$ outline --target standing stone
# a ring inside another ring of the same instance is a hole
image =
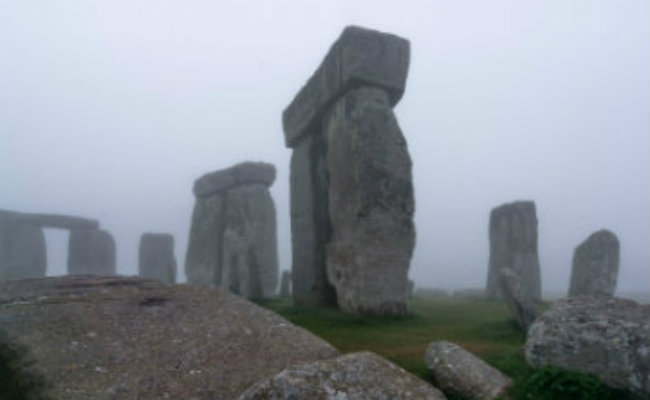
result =
[[[607,230],[601,230],[592,234],[581,244],[576,248],[573,257],[571,281],[569,291],[569,297],[584,295],[596,295],[613,296],[616,286],[620,260],[619,249],[619,242],[615,234]]]
[[[340,307],[351,312],[382,314],[400,314],[406,311],[407,273],[414,240],[412,217],[413,205],[410,163],[405,141],[391,111],[403,94],[409,63],[409,42],[396,36],[357,27],[348,27],[333,45],[320,66],[282,114],[286,146],[294,149],[291,161],[291,206],[293,255],[292,262],[294,303],[298,305],[327,306],[336,301]],[[356,216],[353,208],[358,200],[359,212]],[[355,110],[348,114],[345,107],[350,107]],[[354,187],[342,186],[350,182]]]
[[[287,297],[291,295],[291,272],[289,271],[283,271],[281,276],[280,291],[280,296],[283,297]]]
[[[39,278],[45,276],[47,263],[46,258],[46,249],[45,238],[42,229],[32,226],[20,223],[6,222],[0,222],[0,280]]]
[[[502,205],[493,209],[490,214],[489,233],[490,251],[486,293],[487,297],[492,299],[501,298],[499,268],[510,268],[521,280],[522,290],[530,294],[535,303],[541,300],[540,267],[538,253],[538,241],[536,209],[534,201],[519,201]]]
[[[530,292],[526,290],[522,281],[515,271],[509,268],[499,268],[500,278],[500,286],[507,305],[513,316],[519,325],[524,331],[528,331],[529,327],[533,323],[537,316],[537,311],[538,301],[535,300]]]
[[[329,211],[333,234],[327,250],[328,277],[336,289],[339,307],[349,312],[377,314],[404,314],[407,310],[408,270],[415,240],[415,232],[413,223],[414,201],[411,174],[411,162],[405,140],[397,124],[386,91],[374,88],[364,87],[349,92],[334,105],[325,129],[328,150],[327,157],[330,181],[329,190]]]
[[[116,272],[116,251],[114,239],[109,232],[102,230],[70,230],[68,245],[68,274],[73,275],[114,275]]]
[[[145,278],[157,280],[164,283],[173,284],[176,282],[176,272],[177,266],[174,254],[174,240],[172,235],[163,233],[146,233],[141,236],[139,251],[139,275]]]
[[[268,188],[275,178],[275,168],[272,164],[245,162],[226,169],[204,175],[195,182],[194,191],[197,198],[193,216],[185,268],[189,283],[211,284],[226,288],[247,298],[263,298],[275,295],[278,282],[278,264],[275,207]]]

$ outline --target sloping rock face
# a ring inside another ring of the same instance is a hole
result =
[[[490,214],[489,233],[490,253],[486,291],[487,297],[492,299],[501,298],[499,268],[510,268],[520,277],[524,290],[531,295],[536,302],[541,300],[540,268],[538,252],[538,226],[535,203],[531,201],[519,201],[499,206],[493,209]]]
[[[501,289],[508,307],[516,321],[521,326],[524,331],[528,330],[530,326],[537,317],[537,307],[539,302],[534,299],[530,292],[527,291],[521,279],[516,272],[509,268],[503,268],[499,269]]]
[[[615,293],[620,260],[620,248],[618,239],[615,234],[607,230],[601,230],[592,234],[581,244],[575,249],[572,266],[572,272],[569,291],[569,297],[584,295],[598,295],[611,296]]]
[[[290,400],[307,399],[340,400],[442,400],[447,399],[439,390],[371,352],[349,354],[334,359],[309,363],[288,368],[269,380],[257,384],[245,392],[238,400]]]
[[[325,129],[328,150],[327,157],[329,172],[329,212],[333,234],[327,249],[328,278],[336,289],[339,307],[348,312],[392,315],[407,313],[408,271],[415,240],[415,232],[413,222],[414,202],[410,159],[405,140],[398,126],[390,105],[388,95],[381,89],[365,87],[349,92],[334,105]]]
[[[115,242],[112,236],[109,232],[102,230],[70,230],[68,245],[68,273],[80,275],[88,274],[99,275],[114,275],[116,272],[116,249]]]
[[[512,383],[511,379],[479,358],[452,343],[445,341],[437,341],[430,344],[425,353],[425,362],[437,386],[447,394],[475,400],[491,400],[504,394],[506,389]]]
[[[282,318],[243,299],[216,288],[202,285],[167,285],[138,278],[110,277],[69,276],[32,280],[0,282],[0,338],[3,349],[17,349],[21,359],[14,364],[15,372],[45,382],[42,395],[61,400],[177,399],[218,400],[235,398],[255,382],[269,378],[291,365],[336,357],[338,353],[332,346]]]
[[[600,296],[581,296],[556,302],[532,324],[528,332],[525,348],[525,356],[528,364],[534,367],[549,365],[596,375],[604,382],[613,387],[630,390],[639,399],[650,399],[650,305],[642,306],[629,300]]]
[[[20,223],[0,221],[0,280],[34,278],[45,276],[47,263],[46,258],[46,250],[45,237],[41,228]]]
[[[176,272],[177,266],[174,254],[174,239],[171,234],[159,233],[146,233],[141,236],[139,251],[139,275],[144,278],[157,280],[165,283],[172,284],[176,282]]]

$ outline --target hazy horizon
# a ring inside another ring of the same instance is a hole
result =
[[[180,281],[184,281],[184,260],[193,203],[192,184],[200,175],[247,160],[272,162],[279,175],[271,189],[278,215],[278,241],[281,269],[291,268],[288,182],[290,149],[285,148],[280,115],[324,57],[345,26],[353,24],[398,35],[411,41],[411,63],[404,97],[394,110],[412,156],[416,206],[416,247],[409,272],[417,285],[456,288],[484,286],[487,272],[488,250],[487,228],[490,209],[503,203],[526,199],[536,201],[543,290],[567,290],[574,248],[595,231],[606,227],[615,233],[622,244],[618,290],[650,292],[650,3],[637,1],[434,2],[416,1],[300,2],[224,1],[116,1],[97,4],[74,0],[56,3],[9,1],[0,7],[0,209],[28,212],[71,214],[95,219],[116,238],[118,274],[137,274],[137,252],[141,233],[147,232],[173,233]],[[46,230],[49,275],[65,274],[67,236],[64,231]]]

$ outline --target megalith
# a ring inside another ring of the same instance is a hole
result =
[[[32,226],[25,224],[0,220],[0,280],[39,278],[45,276],[47,263],[46,258],[46,248],[45,237],[43,231],[40,227]]]
[[[174,239],[171,234],[161,233],[145,233],[140,237],[139,252],[139,276],[160,281],[169,284],[174,284],[176,281],[177,263],[174,255]]]
[[[415,240],[413,219],[414,203],[410,158],[406,143],[392,110],[403,94],[409,63],[409,42],[396,36],[358,27],[348,27],[333,45],[322,63],[284,112],[283,123],[286,145],[293,149],[291,164],[291,208],[293,253],[292,266],[294,303],[301,305],[324,306],[334,303],[348,312],[374,314],[405,314],[408,288],[408,270]]]
[[[592,234],[581,244],[575,249],[572,264],[572,272],[569,291],[569,297],[584,295],[596,295],[613,296],[616,287],[620,258],[619,250],[620,248],[618,239],[615,234],[608,230],[601,230]]]
[[[93,229],[77,229],[70,231],[68,243],[68,274],[75,275],[116,275],[116,249],[115,242],[111,234],[105,230]]]
[[[486,294],[488,298],[495,299],[503,297],[500,285],[501,275],[499,271],[502,268],[510,268],[520,281],[522,291],[530,295],[532,301],[537,302],[541,300],[540,266],[538,252],[538,224],[535,203],[531,201],[519,201],[511,203],[504,204],[491,210],[489,225],[489,241],[490,247]]]
[[[195,182],[194,189],[196,201],[193,213],[185,265],[185,271],[189,283],[211,284],[222,287],[247,298],[266,298],[275,295],[278,281],[278,265],[275,205],[268,189],[275,179],[275,168],[272,164],[264,163],[244,162],[229,168],[204,175]]]
[[[291,295],[291,273],[292,272],[284,270],[281,275],[280,290],[280,296],[285,297],[287,297]]]

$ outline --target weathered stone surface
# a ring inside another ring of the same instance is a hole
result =
[[[538,244],[537,221],[535,203],[531,201],[519,201],[502,205],[493,209],[490,214],[489,233],[490,250],[486,294],[491,299],[501,298],[499,279],[499,269],[505,267],[512,269],[520,277],[524,289],[536,301],[541,300],[540,267],[538,253]]]
[[[463,349],[455,344],[445,341],[437,341],[430,344],[425,353],[425,362],[432,375],[435,385],[448,395],[452,395],[474,400],[491,400],[504,394],[506,389],[512,383],[511,379],[479,358]]]
[[[195,283],[220,285],[222,274],[221,264],[223,255],[222,251],[224,226],[225,194],[216,194],[208,197],[196,199],[192,217],[184,268],[188,283]]]
[[[316,307],[336,305],[336,293],[327,278],[326,259],[326,245],[331,236],[331,228],[328,214],[327,169],[325,162],[325,151],[322,134],[313,133],[304,137],[300,144],[294,148],[291,159],[290,174],[290,192],[292,247],[292,289],[294,304],[301,306],[309,306]]]
[[[650,399],[650,305],[641,306],[633,301],[603,296],[581,296],[558,301],[553,304],[550,309],[541,315],[529,329],[525,347],[525,356],[528,363],[533,367],[549,365],[596,375],[604,382],[613,387],[630,390],[640,399]]]
[[[73,216],[54,214],[28,213],[21,213],[3,210],[0,210],[0,223],[5,222],[21,223],[43,228],[55,228],[72,230],[91,229],[97,229],[100,223],[96,220]]]
[[[164,283],[173,284],[176,282],[176,273],[177,265],[174,253],[174,239],[171,234],[159,233],[146,233],[141,236],[139,250],[139,275],[145,278],[158,280]]]
[[[324,129],[327,145],[327,163],[329,170],[329,212],[332,229],[332,237],[327,249],[328,279],[336,289],[339,307],[349,312],[375,314],[403,314],[407,312],[408,271],[415,240],[415,233],[413,221],[414,201],[411,174],[411,163],[406,143],[392,111],[388,96],[383,90],[364,87],[349,92],[334,105]]]
[[[196,197],[203,197],[230,189],[238,186],[250,184],[261,184],[268,187],[275,181],[276,175],[276,170],[274,165],[263,162],[244,162],[225,169],[206,174],[195,181],[193,190]]]
[[[114,239],[109,232],[102,230],[70,230],[68,245],[68,274],[75,275],[83,275],[87,274],[96,275],[114,275],[116,272],[116,251]]]
[[[509,268],[503,268],[499,269],[501,289],[507,305],[518,324],[526,331],[537,317],[537,307],[539,302],[532,297],[531,293],[527,291],[522,280],[515,271]]]
[[[474,300],[484,300],[487,298],[485,288],[464,288],[462,289],[457,289],[453,291],[453,298],[461,299]]]
[[[440,391],[395,365],[370,352],[348,354],[337,358],[289,367],[272,378],[254,385],[241,395],[238,400],[295,400],[302,399],[353,400],[413,400],[417,399],[438,400],[447,399]]]
[[[285,297],[287,297],[291,295],[291,272],[289,271],[283,271],[281,275],[280,292],[280,296]]]
[[[572,272],[569,291],[569,296],[590,295],[601,295],[612,296],[615,292],[619,267],[620,257],[619,251],[620,248],[618,239],[615,234],[607,230],[601,230],[592,234],[581,244],[575,249],[572,266]]]
[[[295,147],[306,133],[314,129],[319,129],[323,117],[333,103],[348,91],[360,86],[369,86],[381,88],[388,94],[388,101],[393,107],[400,99],[404,90],[409,64],[409,42],[397,36],[358,27],[352,26],[346,28],[340,37],[332,46],[322,63],[283,113],[283,123],[286,147]]]
[[[224,222],[225,226],[223,236],[222,280],[221,285],[236,293],[248,298],[267,298],[275,295],[278,283],[278,265],[275,206],[266,185],[252,184],[231,189],[226,194],[226,205],[224,215]]]
[[[0,283],[0,339],[4,348],[23,348],[27,351],[16,364],[20,374],[41,376],[49,387],[45,391],[54,399],[68,400],[175,399],[234,399],[255,382],[269,378],[291,365],[336,357],[338,352],[329,344],[271,312],[217,288],[200,285],[164,285],[157,282],[138,278],[69,276],[63,277]]]
[[[47,263],[46,258],[46,246],[44,234],[41,228],[20,223],[8,222],[0,222],[0,280],[15,279],[36,278],[45,276]]]

